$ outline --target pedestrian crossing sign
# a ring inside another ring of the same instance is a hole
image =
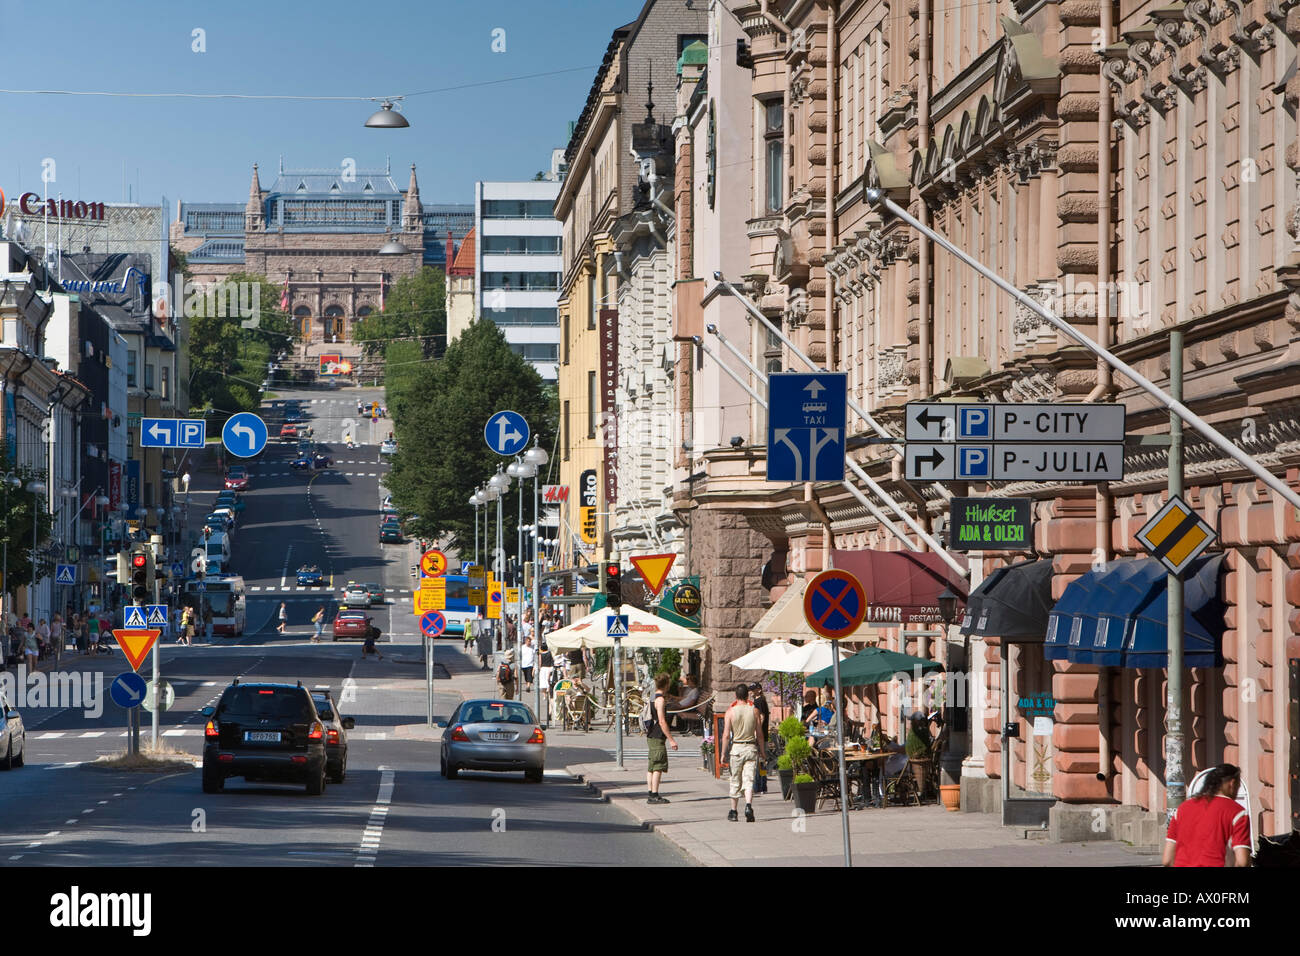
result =
[[[148,605],[146,609],[147,626],[151,627],[167,625],[167,607],[164,605]]]
[[[607,637],[612,638],[624,638],[628,637],[629,630],[628,615],[611,615],[607,621]]]
[[[76,569],[74,565],[56,565],[56,583],[61,584],[76,585]]]
[[[144,608],[139,606],[129,606],[125,608],[124,623],[124,628],[139,629],[144,629],[148,627]]]

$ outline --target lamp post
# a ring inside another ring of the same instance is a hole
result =
[[[953,739],[953,707],[948,703],[952,688],[946,686],[942,709],[944,713],[944,726],[947,730],[947,741],[949,745],[944,747],[940,760],[940,771],[953,784],[960,784],[961,768],[969,746],[965,746],[966,753],[961,753],[951,746]],[[939,615],[944,623],[945,648],[947,644],[948,628],[956,621],[958,597],[947,585],[938,598]],[[968,633],[963,639],[961,667],[966,673],[965,688],[969,689],[971,685],[969,638]],[[962,724],[963,742],[970,723],[968,717],[963,716]],[[970,703],[968,696],[963,702],[961,713],[965,716]],[[949,675],[953,672],[951,661],[944,660]]]
[[[540,602],[541,572],[539,556],[540,550],[540,530],[538,484],[540,469],[548,463],[548,454],[540,447],[539,439],[535,438],[534,446],[525,451],[524,460],[532,467],[534,512],[533,533],[533,577],[532,575],[534,628],[539,665],[541,652],[541,635]],[[536,684],[536,714],[541,721],[541,689],[540,678]]]
[[[517,632],[521,643],[519,652],[522,666],[522,653],[524,601],[523,573],[524,557],[523,525],[524,517],[522,497],[524,481],[529,477],[536,478],[538,468],[522,458],[513,463],[514,477],[518,479],[519,489],[518,545],[517,558],[519,573],[516,583],[518,587],[518,598],[516,609]],[[533,627],[534,642],[533,646],[534,690],[540,698],[540,683],[537,679],[540,656],[540,636],[537,631],[537,622],[534,618]],[[535,715],[540,721],[540,708],[536,707]],[[519,697],[522,701],[522,687]]]
[[[492,560],[493,578],[498,583],[504,570],[504,562],[502,558],[504,547],[502,503],[503,494],[510,488],[511,480],[498,464],[498,470],[489,480],[488,484],[496,493],[497,518],[496,539],[496,545]],[[499,610],[497,621],[497,628],[503,630],[504,620],[503,611]],[[516,649],[515,663],[517,667],[519,655]],[[492,594],[488,593],[487,597],[490,603]],[[518,681],[515,688],[518,689]]]
[[[36,572],[38,521],[39,507],[35,496],[47,493],[47,487],[44,482],[34,480],[27,483],[25,490],[33,494],[33,541],[31,553],[32,580],[31,585],[31,615],[34,622],[39,619],[36,606]]]
[[[483,485],[478,493],[482,495],[485,504],[484,513],[483,546],[484,552],[490,552],[490,514],[486,505],[498,500],[500,494],[489,481]],[[496,643],[496,632],[494,623],[491,627],[494,650]],[[483,609],[486,613],[486,595],[485,593]],[[482,562],[487,565],[490,562]],[[486,585],[486,575],[484,579]]]
[[[479,514],[478,509],[483,506],[485,502],[481,490],[476,489],[469,499],[469,504],[474,507],[475,511],[474,515],[475,533],[474,564],[478,564],[479,546]]]
[[[6,615],[5,619],[0,619],[0,625],[7,625],[9,584],[7,561],[9,536],[9,523],[8,496],[10,489],[22,488],[22,481],[15,472],[9,472],[2,475],[5,519],[5,532],[3,550],[3,610]]]

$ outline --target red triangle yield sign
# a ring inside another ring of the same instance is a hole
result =
[[[161,634],[161,629],[114,629],[112,633],[125,654],[134,671],[137,671]]]
[[[667,578],[668,573],[677,556],[673,553],[652,555],[636,556],[630,558],[631,563],[640,573],[647,587],[653,595],[658,596]]]

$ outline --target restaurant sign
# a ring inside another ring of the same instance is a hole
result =
[[[1027,551],[1032,549],[1032,501],[1024,498],[953,498],[951,502],[949,543],[952,550],[961,551],[1003,550]]]

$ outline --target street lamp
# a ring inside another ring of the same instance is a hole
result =
[[[388,99],[384,99],[381,108],[371,115],[364,124],[366,128],[406,128],[410,126],[409,121],[400,113],[394,110],[394,103]]]
[[[534,632],[537,636],[535,644],[540,664],[541,644],[540,594],[541,580],[541,572],[539,556],[540,548],[540,530],[538,484],[538,478],[541,468],[548,463],[549,457],[539,443],[539,438],[535,437],[534,445],[525,452],[523,458],[525,463],[532,469],[534,508],[533,537],[533,598]],[[536,685],[535,712],[541,720],[541,689],[539,681]]]
[[[502,497],[510,486],[511,480],[498,464],[498,470],[488,481],[488,487],[493,493],[497,513],[495,547],[492,560],[493,578],[499,582],[503,569],[503,562],[501,558],[503,551],[503,530]],[[502,630],[504,625],[502,618],[498,616],[496,624],[498,631]],[[490,602],[490,593],[488,597]]]
[[[8,604],[9,582],[7,564],[9,533],[9,522],[8,495],[11,488],[16,489],[21,488],[23,481],[14,473],[10,472],[3,475],[3,488],[5,523],[5,532],[3,550],[3,579],[4,605],[3,610],[7,613],[9,609]]]
[[[31,616],[34,621],[39,619],[35,603],[36,595],[36,571],[38,523],[38,501],[33,497],[33,545],[31,551],[31,569],[32,573],[31,592]],[[34,496],[46,493],[48,488],[45,483],[38,480],[32,480],[26,486],[26,490]]]
[[[474,518],[475,530],[474,564],[478,565],[479,545],[479,516],[478,509],[485,504],[485,500],[482,494],[481,490],[476,489],[470,498],[468,503],[475,508]]]
[[[378,255],[405,255],[411,252],[403,243],[396,239],[390,237],[378,250]]]

